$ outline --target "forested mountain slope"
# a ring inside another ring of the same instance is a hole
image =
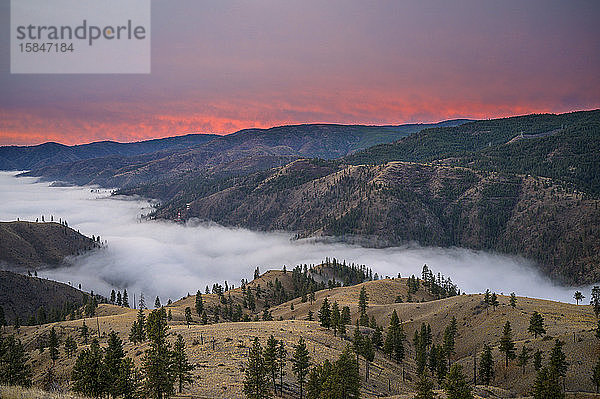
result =
[[[335,236],[355,240],[367,245],[386,246],[414,242],[428,246],[457,246],[475,249],[484,249],[523,256],[539,263],[541,268],[552,277],[566,283],[591,283],[600,280],[600,212],[597,199],[589,198],[581,192],[573,191],[560,182],[547,178],[473,170],[468,168],[400,162],[369,166],[344,165],[334,161],[298,160],[284,167],[240,178],[226,180],[222,185],[215,185],[201,193],[194,190],[159,208],[155,216],[169,218],[181,217],[215,221],[222,224],[264,230],[285,230],[297,232],[298,237],[321,236]]]

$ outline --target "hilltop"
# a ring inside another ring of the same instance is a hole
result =
[[[63,319],[77,309],[84,305],[89,295],[69,285],[41,278],[28,276],[8,271],[0,271],[0,305],[3,309],[8,324],[13,324],[18,316],[21,324],[43,324],[49,321],[59,320]]]
[[[32,271],[47,267],[56,267],[62,264],[67,257],[81,254],[99,247],[101,245],[91,238],[85,236],[65,225],[57,222],[40,222],[15,221],[11,222],[0,222],[0,265],[11,270],[20,271]]]
[[[415,302],[398,302],[398,296],[408,298],[408,280],[404,278],[364,281],[353,286],[325,288],[315,292],[315,300],[296,298],[269,309],[274,321],[222,322],[214,324],[211,316],[207,325],[201,324],[201,318],[193,311],[192,324],[187,327],[184,316],[186,307],[194,308],[195,296],[188,296],[165,307],[173,316],[169,322],[171,339],[178,333],[185,339],[189,359],[198,366],[193,372],[195,382],[184,391],[194,397],[242,397],[242,384],[251,340],[258,336],[263,345],[270,334],[283,341],[289,355],[300,335],[306,340],[313,365],[326,359],[334,360],[350,342],[306,317],[310,309],[315,315],[325,299],[351,308],[351,323],[355,322],[358,312],[357,296],[364,287],[368,297],[367,315],[387,329],[392,311],[397,311],[407,337],[405,362],[400,366],[378,349],[370,367],[371,376],[368,382],[364,381],[365,363],[360,360],[363,397],[389,397],[414,393],[416,377],[412,336],[422,323],[430,324],[434,343],[440,343],[442,333],[453,316],[457,318],[456,352],[452,360],[463,365],[468,379],[471,375],[473,352],[479,356],[484,342],[493,346],[496,374],[493,385],[504,389],[477,386],[475,392],[493,391],[497,394],[485,394],[487,398],[521,397],[527,393],[536,374],[530,362],[523,372],[514,359],[506,370],[497,347],[503,324],[508,320],[512,323],[517,350],[523,345],[544,351],[546,361],[555,337],[565,342],[564,351],[570,364],[565,382],[568,391],[592,391],[589,374],[599,354],[594,335],[597,323],[590,305],[578,306],[517,296],[515,308],[510,306],[508,297],[500,295],[498,308],[486,307],[481,294],[461,295],[435,300],[421,285],[414,295]],[[101,304],[96,311],[99,319],[86,321],[95,335],[100,331],[101,345],[105,345],[108,331],[116,331],[125,343],[125,351],[139,367],[147,343],[133,344],[126,339],[138,311],[109,304]],[[48,352],[40,353],[35,349],[39,338],[48,334],[51,327],[55,327],[62,341],[68,336],[76,337],[80,349],[86,347],[78,332],[82,319],[38,326],[21,327],[19,334],[32,358],[37,382],[50,362]],[[291,271],[271,270],[245,285],[245,289],[269,286],[277,281],[292,289],[293,280]],[[242,295],[243,288],[239,287],[220,294],[202,294],[206,310],[210,309],[231,295],[234,304]],[[536,339],[526,331],[533,310],[544,316],[547,334]],[[75,359],[65,357],[62,352],[56,366],[56,380],[65,387]],[[285,397],[295,397],[298,388],[288,362],[284,379]],[[244,309],[253,318],[264,314],[261,304],[254,312]],[[362,334],[372,334],[372,328],[361,326]],[[348,336],[352,336],[353,327],[348,326]],[[319,267],[313,267],[314,274],[319,275]]]
[[[126,156],[115,151],[92,159],[75,159],[70,162],[54,163],[34,167],[25,175],[32,176],[40,176],[48,180],[61,180],[81,185],[86,184],[98,184],[103,186],[123,188],[165,180],[171,180],[175,177],[192,177],[196,175],[246,174],[282,165],[301,157],[338,158],[379,143],[389,143],[428,127],[437,126],[452,126],[466,122],[466,120],[456,120],[432,124],[414,124],[394,126],[369,126],[353,125],[313,124],[282,126],[265,129],[246,129],[228,135],[215,137],[208,135],[199,137],[205,142],[196,142],[183,146],[171,147],[161,151],[148,151]]]

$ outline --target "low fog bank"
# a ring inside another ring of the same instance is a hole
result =
[[[143,291],[149,304],[157,294],[164,303],[169,298],[175,300],[215,282],[239,285],[241,277],[251,279],[254,269],[258,266],[262,272],[271,268],[292,267],[298,264],[319,263],[327,256],[369,266],[381,276],[419,275],[423,264],[427,264],[432,270],[450,277],[465,293],[482,292],[487,289],[506,294],[514,291],[518,295],[572,302],[574,288],[556,286],[546,278],[540,275],[530,263],[520,258],[458,248],[453,249],[410,247],[375,249],[337,243],[324,243],[311,240],[290,241],[290,235],[283,233],[264,233],[241,229],[232,229],[216,225],[194,224],[182,225],[162,221],[141,222],[139,216],[150,211],[148,201],[110,198],[110,191],[88,187],[52,187],[33,178],[15,178],[13,173],[0,173],[0,220],[34,220],[42,215],[66,219],[70,226],[89,236],[98,235],[109,243],[106,248],[73,259],[71,267],[44,271],[41,276],[82,286],[84,290],[91,290],[106,295],[113,289],[127,288],[131,298]],[[589,287],[579,288],[589,297]]]

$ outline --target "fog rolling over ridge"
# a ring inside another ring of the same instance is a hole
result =
[[[381,276],[418,275],[425,263],[435,272],[440,272],[449,277],[466,293],[483,292],[486,288],[507,294],[514,291],[516,295],[552,299],[571,302],[575,288],[557,286],[544,277],[527,261],[519,258],[457,248],[452,249],[412,247],[379,249],[365,248],[338,243],[323,243],[310,240],[291,241],[288,233],[266,233],[202,224],[179,225],[171,222],[151,221],[140,221],[139,215],[150,212],[149,202],[143,200],[126,198],[110,198],[110,191],[88,187],[52,187],[33,178],[15,178],[14,173],[0,172],[0,220],[34,220],[41,216],[66,219],[71,227],[86,235],[98,235],[109,243],[106,248],[73,259],[71,267],[44,271],[39,275],[53,279],[82,285],[82,289],[108,295],[111,289],[127,289],[132,299],[143,291],[149,304],[157,294],[164,303],[169,298],[174,300],[214,283],[226,281],[239,287],[241,277],[251,279],[254,269],[258,266],[262,272],[270,268],[292,267],[302,263],[316,263],[330,257],[369,266]],[[588,297],[590,287],[579,288]]]

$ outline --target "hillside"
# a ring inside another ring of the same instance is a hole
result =
[[[22,324],[46,323],[46,321],[60,319],[67,315],[84,304],[89,295],[69,285],[41,278],[28,276],[8,271],[0,271],[0,305],[3,309],[8,323],[13,324],[17,316]]]
[[[91,239],[64,225],[54,222],[36,222],[15,221],[11,222],[0,222],[0,266],[5,269],[9,269],[17,271],[32,271],[47,267],[57,267],[69,256],[75,256],[96,248],[100,245]]]
[[[155,217],[211,220],[226,225],[262,230],[285,230],[296,232],[298,237],[335,236],[372,246],[389,246],[412,242],[427,246],[457,246],[520,255],[535,261],[546,274],[563,283],[580,284],[597,282],[600,278],[600,219],[599,200],[570,189],[561,182],[546,178],[523,175],[510,175],[467,168],[404,162],[393,162],[372,166],[353,166],[331,161],[299,160],[284,167],[243,178],[230,179],[219,185],[212,185],[205,190],[179,193],[175,200],[166,203],[157,210]]]
[[[213,139],[218,136],[207,134],[189,134],[191,135],[180,136],[136,142],[122,143],[111,141],[104,141],[72,146],[51,142],[33,146],[0,146],[0,170],[24,170],[35,169],[65,163],[110,156],[121,156],[125,157],[151,153],[159,151],[181,149],[204,143]]]
[[[496,375],[493,385],[504,389],[476,386],[476,392],[493,391],[497,394],[485,394],[487,398],[521,397],[527,393],[535,376],[535,371],[530,362],[524,372],[512,360],[507,370],[497,349],[503,324],[508,320],[512,323],[517,350],[523,345],[544,351],[546,364],[555,337],[565,342],[564,350],[569,364],[565,385],[568,391],[591,391],[590,371],[599,354],[594,335],[596,320],[590,306],[579,306],[522,297],[517,297],[516,307],[509,306],[507,297],[499,296],[500,307],[486,309],[481,294],[455,296],[444,299],[413,303],[396,303],[395,297],[407,294],[407,279],[386,279],[362,283],[356,286],[319,290],[313,303],[294,299],[294,311],[289,301],[270,309],[276,321],[230,322],[202,325],[197,314],[193,311],[193,322],[189,327],[185,325],[184,310],[195,303],[195,296],[186,297],[166,307],[174,317],[169,321],[171,340],[180,333],[186,342],[187,353],[191,361],[197,368],[193,371],[194,381],[184,392],[195,397],[241,397],[245,366],[252,338],[259,337],[263,346],[269,335],[283,341],[289,357],[300,335],[306,340],[312,364],[337,357],[349,341],[320,326],[318,322],[305,320],[310,309],[315,315],[325,297],[342,305],[350,305],[353,324],[356,318],[358,294],[363,286],[368,294],[367,314],[374,317],[378,324],[387,328],[392,311],[397,311],[407,337],[405,361],[402,366],[391,360],[378,349],[370,367],[371,376],[368,382],[364,381],[365,361],[360,359],[363,398],[414,394],[416,377],[412,338],[414,331],[423,323],[430,324],[434,344],[440,343],[441,333],[453,316],[457,319],[456,351],[452,361],[463,364],[467,378],[471,378],[473,352],[479,355],[483,344],[488,343],[493,347]],[[97,310],[98,322],[88,320],[94,335],[99,329],[101,346],[106,346],[107,332],[116,331],[123,341],[126,355],[133,358],[136,365],[140,367],[144,349],[148,349],[148,343],[132,344],[127,338],[137,311],[103,303]],[[38,338],[48,333],[54,325],[62,343],[68,335],[76,339],[80,350],[87,347],[77,331],[82,324],[81,319],[39,326],[21,327],[18,334],[31,354],[36,381],[39,381],[50,362],[48,351],[40,353],[36,350]],[[55,367],[57,384],[69,387],[69,377],[75,358],[68,358],[61,352]],[[547,336],[535,338],[526,331],[532,311],[538,311],[545,319]],[[284,379],[284,398],[297,397],[298,389],[288,357]],[[269,271],[247,285],[255,287],[289,274],[282,271]],[[217,294],[207,294],[202,296],[208,306],[219,298]],[[241,289],[237,288],[224,294],[235,296]],[[362,326],[363,334],[368,334],[373,330]],[[256,311],[257,316],[263,312],[259,307]],[[406,377],[402,382],[403,369]]]
[[[345,159],[351,164],[377,164],[393,161],[434,162],[450,165],[468,166],[475,169],[549,177],[566,181],[574,185],[579,190],[597,195],[600,194],[600,167],[597,161],[597,155],[600,151],[600,110],[555,114],[531,115],[469,122],[459,126],[426,129],[393,143],[379,145],[351,155]]]
[[[104,186],[124,188],[162,180],[168,180],[187,172],[193,171],[200,174],[243,174],[282,165],[301,157],[338,158],[379,143],[391,142],[428,127],[437,126],[454,126],[467,120],[444,121],[438,124],[417,124],[394,126],[372,126],[315,124],[283,126],[266,129],[247,129],[216,138],[205,143],[186,148],[129,157],[114,155],[110,157],[93,159],[35,168],[25,175],[32,176],[40,176],[49,180],[61,180],[78,184],[98,184]]]

